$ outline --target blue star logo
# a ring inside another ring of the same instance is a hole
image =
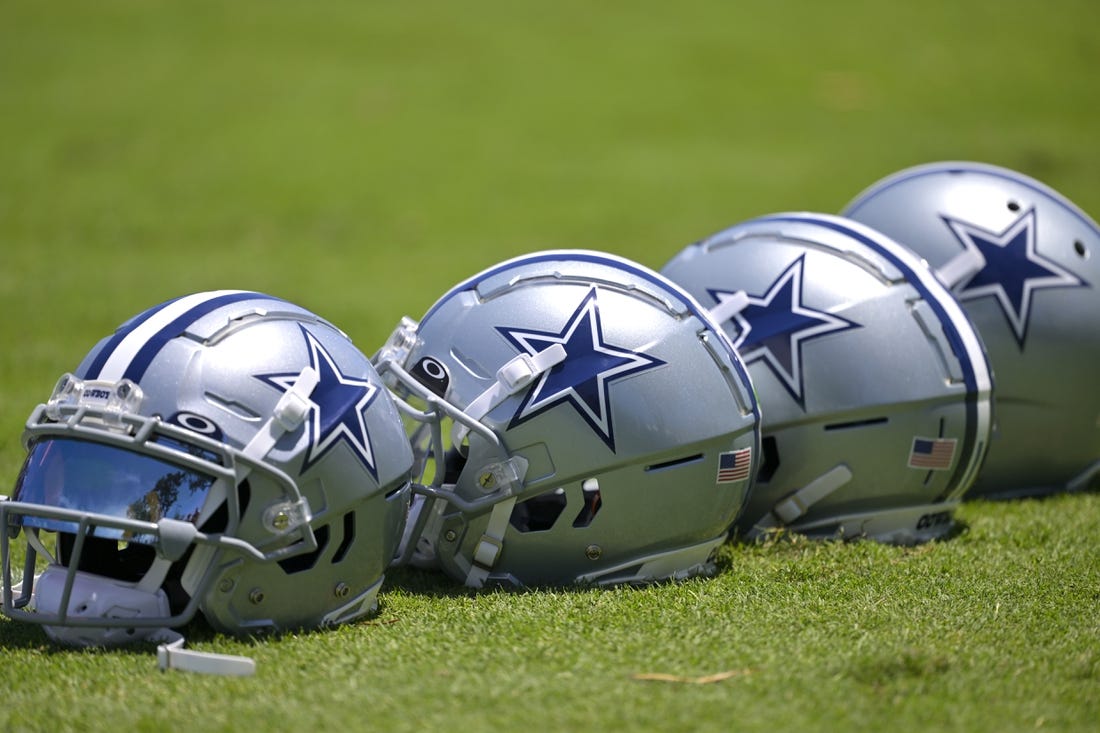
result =
[[[972,276],[955,285],[954,290],[959,300],[970,300],[985,297],[994,297],[1001,306],[1021,350],[1025,342],[1032,304],[1032,296],[1035,291],[1048,288],[1087,287],[1087,283],[1051,260],[1036,251],[1036,213],[1032,208],[1000,233],[994,233],[960,220],[941,217],[964,247],[980,254],[984,261],[984,266]]]
[[[308,418],[309,443],[302,471],[308,469],[339,443],[345,444],[373,476],[377,479],[376,464],[364,417],[365,411],[380,392],[380,387],[367,380],[344,374],[318,340],[306,328],[301,327],[309,348],[310,364],[319,374],[319,382],[308,398],[312,405]],[[257,375],[257,378],[285,392],[289,390],[298,378],[298,373]]]
[[[565,359],[542,374],[525,397],[510,423],[509,428],[515,427],[556,406],[566,404],[573,407],[614,453],[615,445],[610,403],[610,388],[613,382],[664,364],[661,360],[626,348],[609,344],[604,338],[596,287],[592,287],[560,332],[548,332],[498,327],[498,331],[521,352],[534,355],[556,344],[561,344],[567,353]]]
[[[804,343],[829,334],[860,327],[859,325],[840,317],[808,307],[803,302],[803,277],[805,254],[787,267],[767,289],[763,296],[748,295],[746,306],[731,317],[736,332],[734,343],[746,364],[762,361],[775,375],[799,406],[804,408],[803,352]],[[719,304],[737,296],[737,292],[711,289],[709,293]]]

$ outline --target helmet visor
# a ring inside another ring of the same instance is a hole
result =
[[[193,522],[197,520],[216,477],[145,454],[105,444],[66,438],[45,438],[33,444],[16,482],[12,501],[71,511],[73,519],[21,513],[12,519],[17,525],[59,532],[77,532],[79,517],[90,514],[154,523],[165,518]],[[91,534],[102,538],[152,543],[153,537],[134,536],[129,530],[96,525]]]

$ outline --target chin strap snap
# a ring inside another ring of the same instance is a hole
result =
[[[563,344],[554,344],[536,354],[520,354],[506,363],[497,371],[496,380],[492,385],[470,402],[465,410],[465,414],[477,422],[507,398],[530,384],[542,374],[565,360],[567,354]],[[451,435],[453,445],[461,445],[471,429],[456,420]]]
[[[161,671],[176,670],[205,674],[228,676],[249,676],[255,674],[255,661],[247,657],[202,652],[184,649],[185,638],[177,632],[170,629],[161,629],[150,636],[150,641],[160,642],[157,648],[158,667]]]
[[[283,394],[273,411],[272,415],[242,450],[242,454],[257,463],[261,462],[285,433],[293,431],[304,422],[312,405],[310,396],[319,383],[320,379],[318,372],[312,367],[307,366],[302,370],[292,386]],[[238,472],[247,475],[248,467],[239,467]],[[238,483],[245,477],[238,474]]]
[[[501,554],[504,539],[517,498],[516,494],[521,487],[528,468],[528,461],[518,454],[503,462],[487,466],[482,470],[481,479],[486,487],[501,492],[505,497],[494,504],[485,528],[473,552],[472,563],[465,582],[468,587],[481,588]]]

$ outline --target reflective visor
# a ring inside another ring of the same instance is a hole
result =
[[[215,477],[144,454],[104,444],[65,438],[47,438],[34,443],[17,479],[11,500],[71,511],[74,515],[95,514],[154,523],[164,518],[195,522],[199,516]],[[50,531],[76,532],[78,522],[24,513],[13,519],[21,526],[41,528]],[[137,537],[121,529],[97,526],[93,532],[94,536],[149,542],[151,538]]]

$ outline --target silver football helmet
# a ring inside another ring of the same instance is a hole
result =
[[[413,450],[432,477],[413,487],[418,494],[403,559],[434,566],[474,588],[495,581],[519,585],[601,584],[648,581],[704,573],[742,506],[759,458],[758,411],[747,373],[728,340],[695,300],[651,270],[624,259],[588,251],[551,251],[522,256],[493,267],[450,289],[418,323],[405,318],[374,361],[411,419]]]
[[[975,163],[943,162],[903,170],[871,186],[846,207],[845,215],[877,228],[923,257],[962,303],[984,340],[996,379],[995,422],[988,455],[970,496],[1005,497],[1100,487],[1100,390],[1096,386],[1096,364],[1100,362],[1100,227],[1066,198],[1038,181],[1007,169]]]
[[[756,537],[783,527],[811,536],[860,537],[905,544],[936,538],[950,530],[959,498],[972,482],[986,449],[990,423],[990,374],[981,344],[959,305],[913,254],[867,227],[835,216],[791,212],[749,220],[685,248],[661,270],[711,308],[747,364],[761,404],[764,459],[737,530],[744,537]]]
[[[24,436],[28,454],[9,500],[0,502],[3,563],[3,611],[14,619],[42,624],[51,639],[78,645],[104,645],[146,639],[186,623],[200,611],[215,629],[238,634],[322,626],[348,621],[373,610],[385,569],[395,554],[407,516],[413,455],[399,414],[369,360],[339,330],[302,307],[262,294],[238,290],[191,294],[148,309],[96,344],[73,373],[62,376],[49,400],[32,411]],[[11,539],[20,532],[27,538],[26,562],[21,580],[13,577]]]

